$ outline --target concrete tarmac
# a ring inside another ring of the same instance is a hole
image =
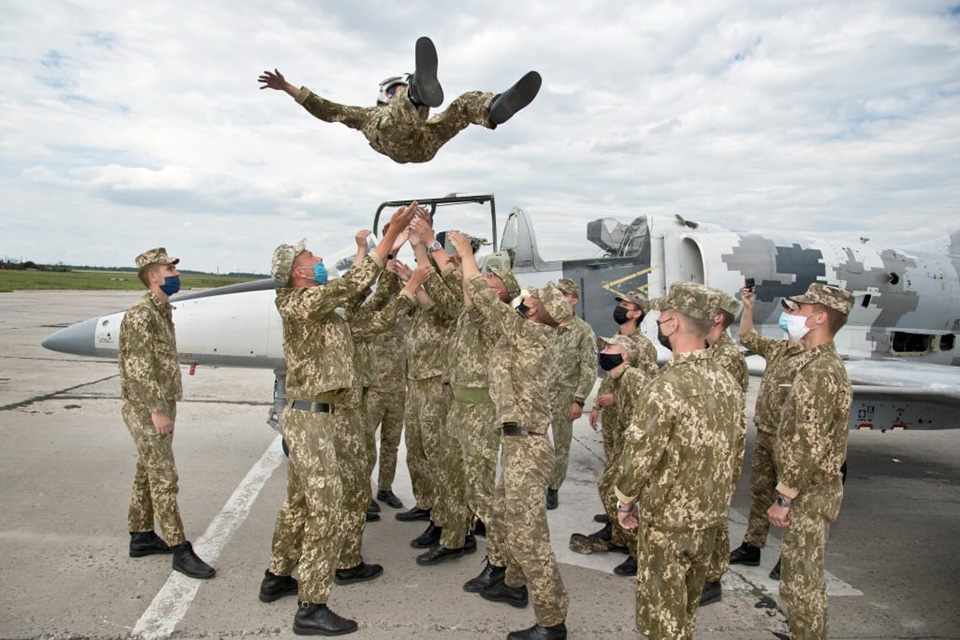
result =
[[[135,448],[121,418],[116,362],[55,354],[39,347],[40,340],[61,327],[126,307],[141,295],[136,292],[47,292],[0,293],[0,544],[0,638],[229,637],[242,636],[292,637],[293,597],[263,605],[256,596],[267,561],[274,518],[285,494],[285,466],[275,432],[265,425],[273,384],[272,371],[200,367],[192,377],[184,367],[184,400],[179,406],[174,447],[180,476],[179,501],[187,535],[218,572],[212,581],[191,581],[171,571],[169,555],[129,559],[126,512],[135,461]],[[960,431],[851,434],[848,459],[850,471],[843,508],[827,543],[832,638],[960,638],[958,534],[960,530]],[[475,555],[429,568],[414,563],[418,551],[408,544],[426,525],[397,522],[384,504],[381,521],[368,524],[364,540],[364,559],[385,565],[384,576],[371,582],[334,588],[329,604],[336,612],[359,620],[358,638],[492,638],[533,624],[533,611],[491,603],[461,590],[461,584],[483,569],[484,539]],[[571,600],[567,624],[571,638],[634,637],[635,582],[610,573],[623,556],[573,554],[567,546],[570,533],[595,531],[591,516],[601,510],[594,483],[602,465],[602,443],[583,418],[575,426],[569,476],[560,493],[560,508],[549,513],[553,544]],[[776,584],[765,576],[777,557],[779,533],[773,532],[760,568],[733,567],[724,578],[724,600],[699,611],[696,638],[731,640],[771,638],[786,631],[785,616],[778,604]],[[750,429],[746,467],[730,512],[731,544],[738,545],[745,527],[748,504]],[[395,491],[410,507],[412,496],[402,452]],[[748,406],[751,415],[757,386],[754,379]]]

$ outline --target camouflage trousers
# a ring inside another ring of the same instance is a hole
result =
[[[765,546],[770,524],[767,514],[767,510],[774,501],[777,476],[774,461],[774,456],[776,444],[776,434],[762,431],[758,428],[752,456],[750,486],[751,504],[747,528],[744,538],[745,542],[761,548]]]
[[[342,545],[341,526],[341,506],[343,495],[335,444],[337,428],[332,414],[296,410],[288,405],[283,412],[281,423],[283,435],[289,449],[287,497],[277,516],[273,535],[271,559],[269,569],[274,575],[289,576],[299,562],[299,599],[311,603],[325,603],[332,587]]]
[[[366,436],[367,450],[367,476],[370,477],[377,463],[378,455],[376,436],[377,429],[380,428],[379,468],[377,486],[379,490],[391,490],[396,473],[399,446],[403,430],[406,395],[405,387],[395,391],[387,391],[377,387],[371,387],[367,395],[367,403],[368,419]]]
[[[362,399],[358,406],[337,405],[334,419],[336,432],[335,439],[335,449],[339,468],[342,490],[341,535],[342,543],[337,569],[347,569],[357,566],[362,560],[361,552],[362,540],[366,522],[366,512],[370,505],[370,484],[367,469],[367,445],[365,436],[367,429],[367,409]]]
[[[617,453],[620,449],[621,440],[623,431],[619,424],[619,416],[615,406],[612,406],[602,409],[600,416],[600,427],[605,457],[608,464],[617,462]]]
[[[461,548],[464,544],[470,518],[464,498],[464,478],[463,455],[458,434],[454,432],[448,419],[448,413],[452,397],[451,387],[442,383],[440,375],[423,380],[410,381],[410,397],[405,418],[408,429],[416,422],[420,435],[420,443],[436,498],[431,520],[442,529],[440,543],[447,548]]]
[[[555,452],[555,462],[553,472],[548,485],[550,489],[559,490],[566,478],[572,437],[573,421],[569,419],[569,410],[574,401],[576,389],[552,389],[550,393],[551,427]]]
[[[326,122],[338,122],[362,132],[373,149],[399,163],[420,163],[430,161],[443,145],[471,124],[493,128],[488,119],[488,110],[493,94],[474,91],[463,94],[450,103],[446,110],[427,119],[423,118],[404,92],[398,92],[386,106],[368,107],[345,106],[311,94],[302,104],[314,116]]]
[[[693,639],[700,598],[705,581],[707,567],[717,533],[715,528],[703,530],[664,530],[642,522],[638,528],[638,578],[636,616],[637,630],[651,640],[689,640]]]
[[[456,397],[463,397],[476,392],[486,392],[486,389],[472,389],[464,390],[454,389],[455,398],[449,413],[449,421],[461,444],[464,464],[465,492],[464,496],[469,515],[474,515],[482,520],[487,528],[487,554],[489,562],[496,566],[505,566],[506,560],[498,543],[500,538],[493,530],[499,525],[493,517],[497,459],[500,442],[500,433],[496,426],[496,410],[487,393],[485,401],[463,402]]]
[[[426,457],[423,442],[423,426],[418,416],[423,412],[428,418],[434,414],[440,414],[442,407],[437,406],[439,402],[438,398],[424,397],[424,394],[436,393],[436,389],[422,381],[409,379],[408,383],[404,419],[404,439],[406,447],[406,462],[417,507],[426,510],[432,510],[437,503],[434,481],[431,474],[431,466]],[[439,382],[439,377],[430,379]]]
[[[128,530],[133,533],[154,530],[154,516],[160,524],[162,536],[168,544],[175,545],[186,541],[177,502],[178,478],[172,447],[173,434],[162,436],[157,434],[149,410],[145,407],[124,400],[122,407],[122,416],[137,448],[137,462],[128,514]],[[172,424],[176,418],[176,405],[172,404],[166,412]]]
[[[828,631],[828,607],[824,569],[824,551],[830,523],[819,513],[806,513],[802,498],[794,501],[789,514],[790,524],[782,533],[782,559],[780,593],[786,606],[792,640],[826,640]]]
[[[729,525],[728,519],[725,519],[717,528],[717,532],[709,562],[706,574],[706,582],[719,582],[729,567],[730,546]]]
[[[553,626],[565,621],[570,597],[564,586],[551,546],[544,494],[555,460],[553,448],[546,434],[523,436],[501,436],[501,475],[495,494],[494,517],[498,525],[495,529],[506,558],[505,584],[516,588],[527,584],[534,607],[537,623],[543,626]]]
[[[612,542],[619,546],[627,547],[630,551],[630,555],[637,556],[637,539],[636,530],[628,530],[623,528],[619,521],[617,507],[617,497],[615,493],[615,487],[619,474],[619,461],[624,442],[622,434],[616,434],[611,437],[611,448],[607,456],[604,468],[598,481],[598,490],[604,510],[610,521],[612,528]],[[615,428],[608,428],[608,425],[618,425],[619,423],[613,420],[604,423],[603,433],[605,444],[608,432],[614,432]]]

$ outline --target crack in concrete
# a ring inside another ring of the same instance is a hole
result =
[[[0,406],[0,411],[5,411],[24,407],[53,398],[70,391],[88,386],[93,385],[118,377],[119,373],[96,380],[79,384],[74,386],[47,394],[30,398],[22,401],[2,406]]]

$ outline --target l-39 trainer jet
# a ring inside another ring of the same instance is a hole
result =
[[[441,208],[466,204],[490,206],[493,252],[484,258],[485,265],[509,265],[523,285],[538,286],[564,276],[581,284],[579,312],[600,336],[617,332],[612,317],[615,295],[635,291],[651,297],[664,295],[674,281],[696,281],[737,295],[748,277],[756,284],[755,327],[762,335],[782,337],[778,324],[781,298],[802,294],[812,282],[822,282],[845,287],[857,297],[848,322],[835,339],[855,389],[850,428],[940,429],[960,426],[956,418],[960,403],[960,349],[955,345],[960,324],[960,232],[913,249],[894,249],[871,244],[775,237],[692,222],[681,217],[638,216],[629,224],[605,217],[587,223],[587,237],[603,255],[586,259],[547,261],[540,257],[533,225],[525,212],[516,207],[510,212],[498,243],[495,199],[493,194],[416,199],[429,210],[439,228],[451,217],[435,218]],[[178,345],[182,363],[273,368],[276,372],[275,403],[269,421],[274,426],[285,402],[282,326],[273,302],[276,283],[269,279],[172,297]],[[116,358],[122,310],[60,330],[42,341],[45,348],[79,355]],[[375,214],[373,229],[377,229],[381,212],[411,200],[383,202]],[[762,372],[763,359],[748,356],[752,374]],[[653,335],[652,322],[643,325]]]

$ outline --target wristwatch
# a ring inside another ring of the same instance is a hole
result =
[[[585,403],[583,400],[575,399],[574,402],[582,408],[584,407]]]
[[[781,507],[785,507],[789,508],[791,506],[791,502],[784,499],[783,496],[778,494],[775,499],[776,504]]]
[[[434,252],[439,251],[443,249],[443,247],[439,242],[435,240],[428,248],[430,252]]]

